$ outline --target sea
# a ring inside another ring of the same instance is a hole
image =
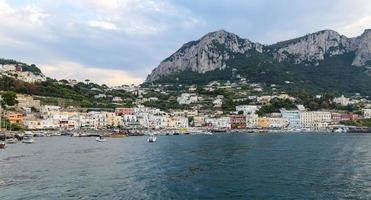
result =
[[[101,200],[124,199],[230,199],[288,199],[327,199],[371,199],[371,134],[295,133],[273,133],[269,134],[229,133],[231,134],[158,136],[156,143],[148,143],[146,136],[115,139],[108,138],[106,142],[96,142],[94,138],[58,137],[45,137],[35,138],[35,144],[8,144],[6,149],[0,150],[0,200],[17,200],[94,199]]]

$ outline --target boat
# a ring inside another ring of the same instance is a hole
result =
[[[7,140],[6,143],[9,144],[14,144],[18,142],[19,141],[15,138],[11,138]]]
[[[5,142],[0,142],[0,149],[4,149],[5,147]]]
[[[24,137],[33,137],[34,135],[34,133],[30,131],[25,131],[24,133]]]
[[[347,133],[347,130],[345,128],[341,128],[341,127],[332,131],[335,133]]]
[[[208,131],[203,132],[204,135],[213,135],[213,133]]]
[[[97,137],[96,136],[96,141],[99,142],[106,142],[107,140],[101,136]]]
[[[149,143],[153,143],[157,141],[155,140],[157,139],[155,135],[150,135],[147,140]]]
[[[22,143],[29,144],[30,144],[34,143],[34,139],[30,136],[24,136],[23,141],[22,139]]]

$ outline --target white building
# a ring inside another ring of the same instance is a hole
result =
[[[281,110],[280,110],[282,117],[287,119],[289,123],[289,127],[292,128],[299,128],[301,127],[300,114],[301,112],[298,110],[287,110],[283,109]]]
[[[363,109],[363,117],[367,119],[370,119],[371,117],[371,109]]]
[[[168,124],[168,128],[172,129],[187,128],[188,128],[188,118],[186,117],[181,117],[177,116],[175,117],[171,117],[169,122]]]
[[[213,103],[214,107],[217,108],[221,108],[223,103],[222,99],[218,98],[214,100]]]
[[[115,97],[111,100],[114,102],[121,102],[124,100],[120,97]]]
[[[198,100],[198,98],[196,94],[192,93],[182,93],[180,97],[177,98],[177,102],[181,105],[188,105],[192,103],[196,103]]]
[[[231,124],[230,119],[229,117],[223,117],[219,118],[206,118],[205,121],[207,125],[213,127],[211,128],[220,129],[229,129],[231,128]]]
[[[238,105],[240,106],[236,106],[236,110],[237,112],[241,112],[244,114],[242,115],[248,116],[253,115],[259,110],[259,106],[253,105]]]
[[[345,97],[344,96],[343,94],[341,97],[338,97],[334,98],[333,102],[339,104],[343,106],[346,106],[350,104],[350,99]]]
[[[43,105],[45,106],[41,106],[40,111],[40,115],[41,113],[42,118],[47,119],[47,118],[51,118],[55,115],[59,115],[60,113],[60,108],[59,106]]]
[[[306,111],[300,113],[300,123],[302,128],[309,128],[314,130],[318,130],[322,129],[327,128],[329,122],[331,122],[331,114],[330,112],[322,111]]]

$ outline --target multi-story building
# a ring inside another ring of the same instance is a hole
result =
[[[181,105],[188,105],[192,103],[196,103],[198,100],[198,98],[196,94],[194,93],[182,93],[180,97],[177,98],[177,102]]]
[[[357,120],[359,119],[359,115],[351,113],[331,113],[331,119],[333,122],[348,121],[352,121]]]
[[[346,106],[350,104],[350,99],[345,97],[343,94],[341,97],[337,97],[333,99],[333,102],[339,104],[343,106]]]
[[[196,127],[204,127],[205,125],[205,117],[203,116],[194,116],[193,119],[193,126]]]
[[[246,116],[242,115],[230,115],[230,120],[231,128],[234,129],[242,129],[246,128]]]
[[[317,130],[327,128],[328,125],[331,120],[331,113],[326,111],[306,111],[300,113],[300,123],[302,128],[309,128],[315,130]]]
[[[209,128],[220,129],[229,129],[231,128],[231,124],[230,117],[222,117],[218,118],[206,118],[205,120],[206,124]]]
[[[289,123],[288,126],[291,128],[299,128],[301,127],[300,118],[300,111],[298,110],[289,110],[281,109],[280,111],[282,115],[282,118],[286,118],[287,119]]]
[[[43,105],[45,106],[41,106],[40,111],[40,115],[41,113],[42,118],[47,119],[47,118],[51,118],[55,115],[59,115],[60,113],[60,108],[59,106]]]
[[[24,117],[22,113],[13,112],[9,112],[5,114],[5,119],[6,119],[10,122],[8,123],[15,124],[23,124],[24,120]]]
[[[238,105],[240,106],[236,106],[236,110],[239,114],[241,111],[243,115],[248,116],[254,115],[259,109],[259,106],[253,105]]]
[[[371,117],[371,109],[363,109],[363,117],[367,119],[370,119]]]
[[[133,115],[134,113],[134,109],[132,108],[117,108],[115,109],[115,113],[117,116],[128,115]]]

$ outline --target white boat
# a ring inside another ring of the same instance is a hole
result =
[[[203,132],[203,134],[208,135],[213,135],[213,133],[208,131],[204,131],[206,132]]]
[[[96,137],[96,141],[99,142],[104,142],[108,141],[104,138],[100,136],[101,137]]]
[[[5,141],[7,142],[5,143],[10,144],[14,144],[18,142],[19,141],[15,138],[11,138]]]
[[[24,136],[23,141],[22,139],[22,143],[30,144],[34,143],[34,139],[30,136]]]
[[[24,136],[27,137],[33,137],[34,135],[34,133],[30,131],[25,131]]]
[[[347,133],[347,130],[344,128],[339,128],[333,131],[336,133]]]
[[[153,143],[156,142],[157,139],[155,135],[150,135],[147,140],[149,143]]]

